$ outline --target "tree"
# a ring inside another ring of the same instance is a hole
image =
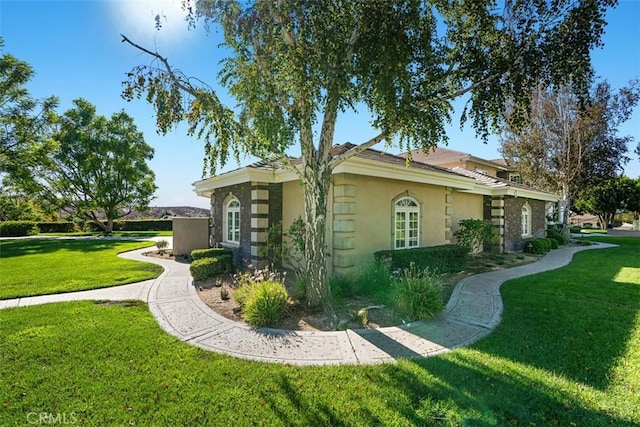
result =
[[[37,100],[32,98],[25,86],[33,76],[34,70],[29,64],[16,58],[9,54],[3,54],[0,58],[0,173],[15,180],[23,180],[29,176],[29,170],[37,159],[41,157],[46,146],[44,142],[53,120],[58,100],[54,97],[49,97],[43,100]],[[3,46],[3,41],[0,37],[0,50]]]
[[[576,209],[598,215],[600,223],[603,228],[612,223],[618,210],[628,210],[635,211],[638,207],[638,193],[640,180],[637,181],[625,176],[619,176],[602,182],[598,185],[591,186],[583,190],[576,201]]]
[[[75,107],[65,112],[60,119],[59,128],[52,137],[55,147],[50,160],[38,167],[37,174],[46,198],[62,208],[73,208],[76,214],[99,225],[107,234],[113,230],[113,220],[128,215],[132,210],[146,208],[151,200],[156,189],[154,182],[155,176],[146,163],[153,157],[153,149],[144,140],[142,133],[137,130],[132,118],[123,111],[113,114],[110,119],[96,115],[95,107],[86,100],[78,99],[73,101]],[[101,220],[101,214],[106,218],[106,225]]]
[[[205,164],[212,174],[232,156],[248,153],[264,159],[276,167],[290,168],[298,174],[303,185],[306,235],[305,258],[309,275],[307,301],[310,306],[322,304],[329,321],[335,321],[326,277],[325,238],[328,192],[332,170],[341,162],[382,141],[409,149],[413,147],[429,148],[446,141],[445,125],[450,121],[453,100],[468,93],[469,100],[462,119],[469,119],[483,138],[499,124],[508,98],[518,105],[527,104],[532,86],[541,80],[558,84],[573,73],[578,91],[584,91],[591,73],[589,51],[600,44],[606,8],[615,4],[615,0],[506,1],[500,10],[491,0],[464,1],[375,0],[369,1],[265,0],[248,1],[200,0],[194,4],[185,0],[192,26],[199,20],[222,29],[229,54],[219,75],[221,83],[238,102],[235,110],[224,105],[215,89],[171,67],[169,60],[157,52],[142,47],[123,35],[123,41],[150,55],[151,65],[135,67],[129,74],[123,94],[126,99],[144,96],[156,109],[158,130],[165,133],[173,124],[186,119],[190,133],[204,139],[206,150]],[[336,119],[341,112],[365,107],[374,117],[372,124],[380,133],[343,153],[332,156]],[[303,160],[299,166],[291,163],[286,151],[297,143]]]
[[[628,159],[625,155],[630,136],[621,137],[617,135],[618,126],[629,118],[632,109],[638,101],[638,86],[636,82],[613,95],[608,82],[599,82],[589,95],[581,99],[572,91],[570,86],[538,86],[533,92],[530,121],[525,127],[507,120],[501,136],[501,149],[503,156],[518,165],[519,172],[525,181],[540,188],[560,195],[560,222],[566,225],[572,201],[580,188],[617,176]]]

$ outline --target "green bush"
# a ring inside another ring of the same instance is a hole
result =
[[[443,309],[444,305],[442,297],[442,286],[436,275],[428,270],[417,270],[413,264],[401,274],[403,275],[394,278],[395,293],[394,298],[394,308],[398,314],[409,320],[419,320],[434,317]]]
[[[222,255],[226,255],[233,256],[233,250],[229,248],[211,248],[207,249],[196,249],[192,251],[190,255],[193,260],[197,260],[205,258],[209,258],[218,257]]]
[[[39,233],[39,230],[35,222],[31,221],[4,221],[0,223],[0,236],[7,237],[18,237],[22,236],[35,235]]]
[[[581,233],[582,228],[579,226],[578,226],[575,225],[570,227],[570,233]]]
[[[245,293],[242,317],[249,324],[255,326],[271,326],[284,316],[285,310],[288,297],[286,289],[282,283],[275,281],[266,281],[249,285],[245,285],[250,290]]]
[[[563,232],[562,226],[550,225],[547,228],[547,233],[546,237],[549,238],[555,239],[559,245],[564,245],[567,243],[564,235]],[[579,233],[580,231],[581,230],[576,231]],[[574,231],[569,231],[572,232]]]
[[[79,230],[77,226],[74,222],[66,221],[64,222],[38,222],[37,226],[41,234],[42,233],[71,233]]]
[[[409,268],[412,262],[418,270],[428,269],[439,274],[458,272],[465,269],[468,251],[468,249],[459,245],[448,244],[438,246],[396,250],[387,250],[374,253],[374,257],[377,262],[385,263],[391,271]]]
[[[550,248],[553,249],[558,249],[559,247],[559,243],[557,239],[555,238],[547,238],[548,242],[549,240]]]
[[[113,224],[113,231],[172,231],[172,220],[116,220]],[[98,225],[92,222],[87,222],[85,228],[89,231],[97,232],[102,231],[102,228]]]
[[[545,254],[551,250],[551,243],[549,239],[545,238],[538,238],[529,240],[525,243],[524,248],[524,252],[528,253],[537,254]]]
[[[231,259],[230,255],[221,255],[214,258],[205,258],[193,261],[190,266],[190,274],[196,281],[205,280],[219,274],[230,271]]]
[[[462,246],[467,248],[469,252],[473,252],[482,251],[484,244],[490,244],[496,233],[495,228],[490,221],[484,221],[480,219],[463,219],[458,222],[459,228],[454,233],[458,245]]]

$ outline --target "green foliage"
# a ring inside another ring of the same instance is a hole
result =
[[[210,248],[208,249],[196,249],[192,251],[190,255],[193,260],[197,260],[205,258],[211,258],[218,257],[222,255],[227,255],[231,257],[233,256],[233,250],[229,248]]]
[[[282,222],[280,221],[275,224],[271,225],[267,230],[266,242],[259,247],[259,256],[266,261],[267,265],[281,266],[283,258]]]
[[[112,231],[172,231],[172,220],[158,219],[153,219],[151,220],[119,220],[113,221]],[[94,222],[90,222],[86,223],[85,227],[87,231],[103,231],[107,224],[102,220],[102,226]]]
[[[167,240],[163,239],[159,240],[158,239],[155,243],[156,248],[160,251],[158,252],[164,253],[168,247],[169,246],[169,242]]]
[[[559,247],[559,243],[557,239],[555,238],[548,237],[547,239],[550,245],[550,249],[558,249]]]
[[[459,228],[453,233],[457,240],[457,244],[467,248],[468,252],[477,252],[482,251],[483,244],[489,244],[496,235],[495,229],[491,222],[478,219],[464,219],[459,221]]]
[[[78,231],[78,226],[73,222],[67,221],[62,222],[38,222],[37,225],[38,228],[41,233],[70,233]]]
[[[574,233],[575,234],[580,233],[582,229],[582,227],[575,225],[577,226],[571,226],[570,229],[570,233]]]
[[[577,210],[586,211],[598,215],[601,224],[605,225],[613,223],[614,218],[618,210],[627,208],[631,210],[640,209],[640,179],[634,180],[626,176],[621,176],[605,180],[584,189],[581,193],[575,204]]]
[[[536,239],[527,240],[524,245],[523,251],[526,253],[539,254],[545,254],[549,252],[552,248],[552,240],[554,240],[557,246],[557,242],[555,239],[541,238],[534,238]]]
[[[73,208],[76,214],[103,227],[105,232],[111,233],[110,223],[134,210],[144,210],[152,198],[156,189],[154,173],[146,163],[153,158],[154,149],[145,142],[142,132],[138,131],[133,119],[123,111],[113,114],[110,119],[97,115],[95,107],[85,99],[75,99],[74,108],[67,110],[61,118],[57,132],[51,137],[56,145],[52,155],[37,168],[37,176],[43,184],[41,189],[44,197],[61,208]],[[101,213],[107,218],[106,225],[98,218]]]
[[[561,225],[549,225],[547,228],[547,237],[555,239],[559,245],[565,245],[567,242]],[[578,234],[580,232],[579,228],[578,230]],[[573,233],[575,231],[569,230]]]
[[[39,233],[39,231],[36,223],[32,221],[2,221],[0,224],[0,236],[7,237],[17,237],[22,236],[35,235]]]
[[[211,257],[194,260],[190,265],[190,273],[195,281],[200,281],[208,279],[216,275],[228,272],[230,271],[232,263],[230,255],[220,255],[216,257]]]
[[[268,280],[250,285],[245,285],[248,291],[244,294],[243,301],[242,317],[248,324],[259,327],[264,326],[272,326],[284,316],[288,295],[285,287],[281,282]]]
[[[444,307],[442,296],[442,285],[436,274],[427,270],[418,270],[415,265],[411,264],[409,268],[405,269],[398,275],[394,275],[393,284],[395,289],[394,296],[394,309],[408,321],[419,320],[435,317]]]
[[[56,118],[55,109],[58,104],[57,98],[52,96],[41,100],[33,99],[26,87],[34,75],[34,70],[28,63],[8,54],[3,54],[0,58],[0,172],[4,181],[3,186],[8,182],[32,189],[33,179],[32,173],[34,167],[42,157],[47,155],[51,146],[47,139]],[[0,213],[0,220],[41,220],[45,218],[4,217]],[[4,40],[0,37],[0,51],[4,46]]]
[[[387,250],[374,253],[374,257],[377,262],[381,262],[387,264],[391,271],[398,269],[403,269],[408,268],[413,263],[418,270],[423,270],[427,269],[440,274],[456,272],[464,270],[466,265],[466,258],[468,254],[468,249],[459,245],[448,244],[438,246],[396,250]]]
[[[304,192],[307,256],[308,304],[322,305],[330,316],[330,307],[328,287],[326,280],[325,227],[328,216],[326,204],[333,168],[361,151],[383,141],[408,149],[415,147],[426,149],[447,141],[446,131],[456,100],[467,94],[469,98],[460,120],[469,121],[484,140],[500,124],[509,106],[519,111],[529,111],[532,90],[542,81],[559,85],[571,80],[575,91],[584,95],[592,73],[589,52],[598,45],[605,25],[606,6],[613,6],[614,0],[575,1],[560,0],[549,5],[531,0],[506,3],[498,9],[493,2],[354,1],[350,2],[319,1],[247,2],[204,1],[189,10],[188,20],[194,25],[198,20],[223,32],[226,54],[218,79],[233,97],[236,109],[226,106],[213,86],[172,68],[168,59],[156,51],[142,47],[124,36],[122,40],[153,58],[154,65],[136,67],[128,74],[122,96],[128,100],[144,97],[155,107],[158,131],[166,134],[176,123],[187,120],[189,135],[195,135],[205,143],[205,167],[212,175],[232,157],[250,154],[299,174]],[[329,155],[334,144],[335,125],[340,114],[364,107],[371,113],[375,136],[334,157]],[[298,142],[302,164],[294,165],[286,153]],[[511,117],[516,124],[526,122],[526,113]],[[313,124],[323,123],[319,132],[314,132]]]

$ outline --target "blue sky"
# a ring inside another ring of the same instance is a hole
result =
[[[202,178],[203,144],[195,138],[186,136],[186,126],[178,126],[170,135],[157,135],[153,110],[144,100],[125,101],[120,97],[125,74],[135,66],[149,63],[149,59],[121,41],[120,32],[139,44],[157,50],[188,75],[195,76],[215,87],[220,51],[218,47],[220,36],[214,32],[207,34],[202,27],[188,31],[178,0],[91,0],[64,1],[0,0],[0,35],[5,39],[4,51],[30,63],[37,73],[28,86],[32,95],[39,98],[54,94],[60,98],[60,113],[70,108],[73,99],[83,97],[95,105],[99,114],[109,116],[122,108],[131,115],[149,143],[155,150],[155,156],[150,165],[156,174],[156,183],[159,188],[152,206],[175,206],[184,205],[208,207],[208,200],[194,196],[191,183]],[[634,78],[640,78],[640,0],[621,0],[617,8],[608,12],[608,25],[604,39],[604,48],[593,51],[593,64],[598,75],[609,81],[614,88],[622,87]],[[449,129],[449,147],[489,159],[498,158],[498,140],[494,138],[484,145],[468,126],[461,131],[455,119]],[[365,113],[338,118],[335,143],[364,141],[376,133],[369,124],[369,116]],[[636,108],[632,117],[621,129],[621,134],[633,136],[637,142],[640,138],[640,108]],[[640,176],[640,162],[635,154],[629,153],[633,160],[626,166],[626,174],[634,178]],[[154,17],[158,12],[163,15],[163,28],[159,31],[154,30]],[[224,170],[239,167],[233,160]]]

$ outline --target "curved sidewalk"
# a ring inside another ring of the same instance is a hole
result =
[[[142,256],[148,248],[119,255],[129,259],[160,264],[166,269],[157,279],[134,284],[88,291],[0,301],[0,308],[15,307],[53,302],[89,299],[108,299],[115,300],[138,299],[146,302],[161,327],[181,340],[204,349],[251,360],[303,365],[354,364],[369,364],[393,361],[399,358],[426,357],[468,345],[489,334],[500,322],[503,307],[499,289],[501,284],[508,280],[559,268],[568,264],[575,253],[583,250],[609,248],[615,245],[601,243],[593,246],[566,247],[555,250],[537,262],[509,269],[469,276],[457,284],[443,313],[436,319],[408,324],[401,327],[323,332],[292,331],[262,328],[257,330],[243,323],[235,322],[217,314],[202,302],[193,286],[188,264]]]

